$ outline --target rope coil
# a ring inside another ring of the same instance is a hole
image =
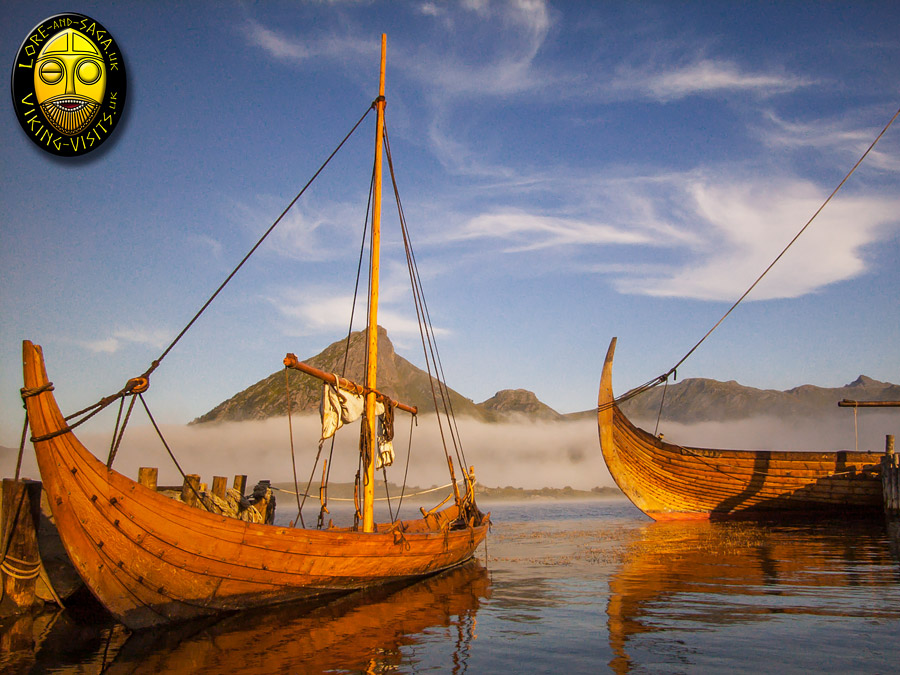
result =
[[[40,560],[32,562],[19,559],[7,554],[0,565],[0,569],[9,576],[21,580],[27,580],[37,578],[40,574],[41,564]]]

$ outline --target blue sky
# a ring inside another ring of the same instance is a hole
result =
[[[282,210],[376,96],[380,33],[388,33],[387,121],[401,194],[450,387],[480,402],[502,388],[528,388],[561,413],[594,406],[603,356],[611,336],[619,336],[615,388],[620,392],[666,371],[707,331],[802,227],[900,106],[900,5],[894,2],[844,3],[473,2],[6,3],[0,35],[8,69],[30,28],[55,12],[80,11],[107,26],[122,49],[128,73],[128,107],[114,139],[85,159],[56,159],[34,147],[18,125],[9,98],[2,108],[0,220],[0,445],[17,446],[22,423],[20,345],[25,337],[42,345],[64,413],[93,403],[148,367]],[[762,284],[679,370],[678,377],[709,377],[782,390],[805,383],[838,387],[861,375],[900,382],[900,126],[899,122]],[[147,399],[162,423],[183,424],[280,367],[286,351],[309,357],[346,333],[373,146],[373,124],[368,124],[155,372]],[[382,322],[401,354],[421,364],[391,200],[386,194]]]

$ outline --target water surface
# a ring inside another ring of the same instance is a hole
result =
[[[544,501],[482,505],[493,512],[493,530],[473,563],[414,584],[351,595],[325,605],[294,605],[258,610],[172,628],[133,634],[99,614],[70,611],[40,615],[34,625],[21,623],[4,631],[0,667],[19,672],[91,673],[217,673],[246,669],[266,673],[464,673],[552,673],[835,672],[894,672],[900,652],[900,568],[893,531],[885,522],[831,521],[809,524],[733,523],[653,523],[623,499],[576,502]]]

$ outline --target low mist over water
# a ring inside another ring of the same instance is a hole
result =
[[[576,421],[534,422],[525,417],[502,423],[481,423],[465,417],[457,421],[466,463],[474,466],[479,484],[492,487],[514,486],[523,488],[564,487],[587,490],[593,487],[614,485],[601,454],[595,417],[589,416]],[[664,423],[659,430],[668,441],[683,445],[737,449],[801,450],[818,451],[855,450],[857,443],[861,451],[883,451],[885,434],[900,434],[900,417],[895,412],[861,411],[854,426],[854,411],[845,408],[826,418],[789,420],[766,418],[692,424]],[[203,482],[211,482],[213,475],[247,474],[251,485],[262,478],[282,483],[292,481],[291,442],[287,418],[274,418],[262,421],[162,427],[163,435],[185,472],[200,474]],[[116,457],[114,469],[135,478],[139,466],[159,467],[159,484],[180,484],[181,478],[153,428],[131,424]],[[412,429],[413,443],[407,484],[424,487],[447,483],[447,470],[439,431],[431,415],[424,415]],[[305,484],[312,470],[320,434],[320,423],[317,415],[293,417],[293,437],[299,481]],[[351,483],[357,467],[358,425],[354,424],[339,430],[332,461],[331,481]],[[395,463],[388,471],[388,481],[402,483],[410,439],[410,416],[398,413],[395,426]],[[112,424],[93,423],[76,431],[79,438],[102,461],[108,456]],[[16,450],[4,449],[0,465],[4,475],[11,476],[15,471]],[[28,443],[23,463],[22,476],[39,478],[32,450]],[[650,434],[657,428],[655,420],[636,420]],[[442,432],[450,445],[452,438],[445,422]],[[329,457],[330,441],[323,447],[322,456]],[[321,459],[313,483],[318,484],[321,472]],[[455,467],[460,474],[455,454],[450,446]]]

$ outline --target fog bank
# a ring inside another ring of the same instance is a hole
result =
[[[466,418],[457,421],[467,464],[474,465],[478,482],[491,487],[513,486],[522,488],[569,487],[585,490],[614,484],[602,458],[595,419],[566,422],[535,422],[523,416],[507,423],[486,424]],[[290,436],[286,417],[256,422],[234,422],[189,426],[164,426],[162,432],[185,473],[199,473],[203,482],[211,483],[213,475],[232,476],[245,473],[251,486],[262,478],[281,483],[293,480]],[[739,449],[853,450],[858,443],[852,409],[821,419],[784,420],[771,418],[689,424],[665,423],[659,430],[669,442],[692,446]],[[151,426],[129,426],[113,468],[134,479],[140,466],[158,466],[160,486],[180,484],[182,478]],[[424,487],[448,483],[448,472],[434,415],[423,415],[412,431],[413,442],[409,465],[408,485]],[[293,437],[298,481],[305,486],[313,469],[320,432],[318,415],[306,415],[293,418]],[[900,414],[882,411],[858,413],[858,441],[860,450],[883,451],[885,434],[900,432]],[[358,423],[339,430],[332,459],[331,482],[352,482],[357,469]],[[410,422],[407,415],[398,413],[394,443],[397,461],[388,470],[388,481],[402,483],[407,462]],[[108,456],[111,432],[76,431],[82,442],[104,462]],[[0,466],[3,476],[11,477],[15,472],[16,450],[3,448]],[[33,451],[27,444],[21,476],[39,478]],[[321,477],[321,458],[312,478],[316,487]],[[654,420],[641,425],[652,433],[656,427]],[[451,455],[459,477],[461,472],[451,445]],[[329,457],[330,441],[323,447],[322,456]],[[445,423],[444,437],[451,440]]]

